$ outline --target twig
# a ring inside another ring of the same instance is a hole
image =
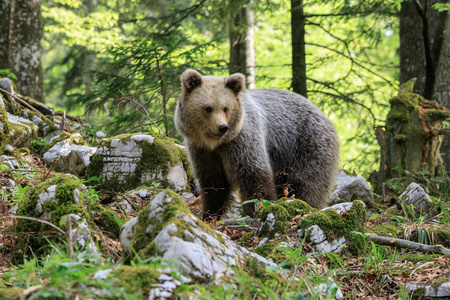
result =
[[[68,249],[68,255],[69,259],[72,259],[73,257],[73,242],[72,229],[71,218],[71,214],[67,215],[66,235],[67,239]]]
[[[240,219],[242,220],[236,219],[226,219],[219,221],[225,226],[231,226],[242,225],[243,222],[246,225],[255,226],[259,225],[260,221],[260,219],[258,218],[249,218],[247,219]]]
[[[441,245],[436,245],[432,246],[414,242],[402,239],[391,238],[382,236],[370,235],[370,240],[376,244],[394,247],[404,248],[411,249],[422,252],[430,252],[440,254],[450,254],[450,249],[445,248]]]
[[[47,221],[35,218],[30,217],[20,216],[7,215],[7,216],[0,217],[0,219],[9,218],[20,219],[24,219],[28,220],[35,221],[48,225],[56,229],[56,230],[64,235],[66,235],[66,232],[65,232],[61,229],[55,225]]]
[[[73,121],[80,123],[82,123],[86,122],[86,120],[82,118],[78,117],[75,117],[65,113],[65,111],[64,112],[60,111],[56,111],[54,114],[57,116],[63,116],[65,114],[65,117],[70,120]]]
[[[42,182],[45,182],[51,172],[55,167],[61,156],[58,156],[58,157],[52,165],[48,171],[49,172],[44,172],[44,176]]]
[[[65,126],[66,112],[64,111],[63,113],[61,122],[57,132],[58,134],[58,135],[62,133],[64,130]]]
[[[143,109],[149,120],[155,125],[158,130],[160,135],[162,135],[161,131],[157,124],[156,123],[150,116],[148,113],[147,108],[146,110],[145,106],[131,98],[132,97],[127,97],[123,92],[119,90],[120,93],[127,99],[131,101],[136,104],[140,105]]]
[[[11,171],[20,172],[26,172],[31,173],[38,172],[45,173],[45,171],[41,170],[35,170],[19,169],[11,169]]]
[[[25,106],[31,110],[41,115],[41,116],[45,116],[42,113],[33,107],[25,101],[21,99],[17,96],[1,88],[0,87],[0,91],[1,91],[18,100],[21,104]]]

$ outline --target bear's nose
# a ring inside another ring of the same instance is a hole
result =
[[[220,125],[219,128],[219,132],[223,135],[227,132],[229,127],[227,126],[229,125],[223,124],[225,125]]]

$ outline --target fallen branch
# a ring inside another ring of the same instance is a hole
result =
[[[260,224],[260,219],[258,218],[248,218],[246,219],[226,219],[219,221],[224,224],[222,225],[229,226],[240,226],[245,225],[256,226]]]
[[[28,103],[25,101],[21,99],[17,96],[1,88],[0,87],[0,91],[1,91],[14,98],[19,101],[22,105],[27,107],[29,109],[39,114],[40,115],[45,117],[42,113],[33,107]]]
[[[67,233],[55,225],[47,221],[35,218],[30,217],[20,216],[7,215],[7,216],[0,217],[0,219],[9,218],[18,219],[22,219],[34,221],[42,223],[50,226],[56,229],[56,230],[64,235]]]
[[[438,254],[450,254],[450,249],[445,248],[441,245],[436,245],[432,246],[414,242],[408,240],[392,238],[374,235],[370,235],[370,240],[376,244],[381,245],[394,247],[405,248],[414,250],[422,252],[430,252]]]
[[[82,118],[78,117],[72,116],[62,111],[57,111],[53,113],[55,114],[53,115],[58,116],[64,116],[65,113],[65,118],[70,119],[68,120],[74,121],[81,124],[86,122],[86,120]]]

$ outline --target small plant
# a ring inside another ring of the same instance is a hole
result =
[[[10,69],[0,69],[0,77],[7,77],[14,80],[17,80],[17,76],[13,73],[12,73]]]

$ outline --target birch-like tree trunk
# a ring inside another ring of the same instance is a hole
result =
[[[22,95],[31,97],[43,103],[43,79],[41,61],[41,54],[42,24],[41,10],[42,0],[0,0],[0,69],[10,69],[17,77],[17,92]]]

